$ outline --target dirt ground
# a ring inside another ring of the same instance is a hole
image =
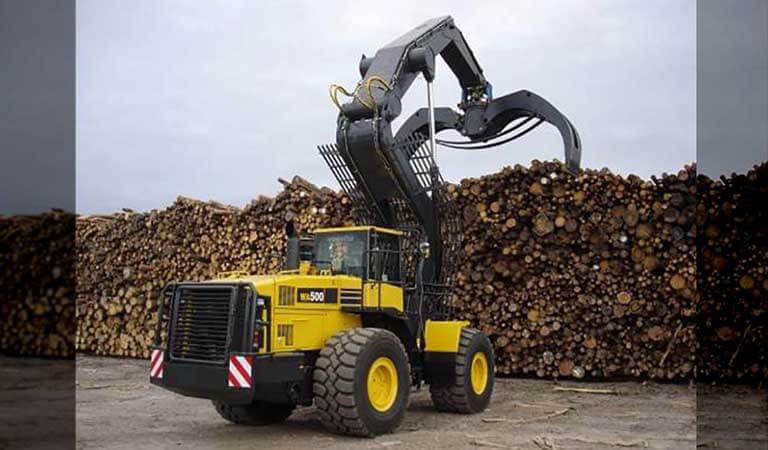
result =
[[[75,360],[54,360],[35,358],[11,358],[0,355],[0,450],[13,449],[63,449],[72,448],[75,436]]]
[[[669,449],[706,448],[768,449],[768,430],[765,391],[742,386],[715,387],[631,382],[609,383],[561,383],[524,379],[499,379],[490,408],[482,414],[469,416],[436,413],[432,408],[427,389],[413,392],[404,423],[395,433],[371,439],[350,438],[328,434],[319,423],[314,408],[301,408],[284,424],[260,428],[243,427],[230,424],[219,417],[208,401],[183,397],[148,384],[146,361],[88,357],[79,357],[77,361],[77,447],[83,449],[209,449],[283,448],[290,449],[365,449],[374,448],[415,449],[443,448],[460,449],[611,449],[631,447]],[[23,418],[7,414],[13,396],[11,360],[3,359],[3,389],[0,400],[4,405],[0,430],[4,436]],[[63,374],[27,363],[24,369],[25,388]],[[617,395],[556,391],[556,386],[613,390]]]
[[[470,416],[437,413],[433,410],[427,390],[413,392],[405,421],[395,433],[373,439],[363,439],[332,435],[324,431],[313,408],[298,409],[285,424],[261,428],[242,427],[230,424],[219,417],[209,402],[180,396],[148,384],[146,361],[78,356],[76,389],[77,449],[253,449],[285,448],[296,449],[419,449],[442,448],[461,449],[591,449],[646,448],[689,449],[697,448],[768,449],[768,409],[765,390],[742,386],[683,385],[627,382],[615,383],[559,383],[537,380],[499,379],[489,410],[481,414]],[[0,366],[0,448],[62,448],[74,438],[70,430],[73,417],[72,362],[2,357]],[[555,387],[591,388],[616,391],[617,395],[557,391]]]

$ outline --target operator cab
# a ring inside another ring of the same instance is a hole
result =
[[[355,227],[327,228],[315,230],[313,265],[321,273],[344,274],[360,278],[364,280],[378,281],[396,284],[401,281],[400,240],[402,233],[395,230],[371,226],[357,226]]]

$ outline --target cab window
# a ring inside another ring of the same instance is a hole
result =
[[[397,283],[401,281],[400,270],[400,244],[398,236],[384,233],[379,233],[373,232],[371,238],[370,262],[369,279],[385,282],[393,283]]]
[[[365,275],[364,255],[366,250],[367,238],[367,232],[341,232],[339,233],[321,233],[316,235],[315,240],[315,264],[318,270],[330,270],[334,273],[346,274],[363,278]]]

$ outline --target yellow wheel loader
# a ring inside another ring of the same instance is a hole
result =
[[[286,420],[297,405],[315,405],[326,428],[342,434],[372,436],[393,431],[403,419],[412,387],[428,385],[436,410],[455,413],[478,413],[488,406],[494,386],[494,354],[489,338],[465,321],[455,319],[451,299],[452,268],[461,257],[461,214],[456,211],[434,160],[435,145],[461,149],[487,148],[517,139],[545,120],[558,128],[565,144],[566,168],[578,169],[581,147],[576,130],[564,116],[545,100],[525,90],[496,99],[469,47],[450,17],[441,17],[422,24],[360,62],[361,81],[351,92],[332,84],[330,97],[339,109],[336,143],[319,147],[320,153],[354,206],[354,221],[366,225],[315,230],[311,236],[297,236],[289,216],[286,221],[287,244],[284,271],[264,276],[232,271],[207,282],[174,282],[164,289],[150,362],[150,382],[183,395],[211,399],[220,416],[237,424],[264,425]],[[459,110],[433,107],[432,88],[436,56],[441,55],[458,79],[463,90]],[[415,112],[393,136],[391,123],[400,113],[400,99],[419,73],[427,80],[428,106]],[[466,141],[439,141],[435,134],[448,128],[458,131]]]

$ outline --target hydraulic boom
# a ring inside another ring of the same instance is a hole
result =
[[[363,56],[359,64],[361,80],[351,93],[338,86],[331,85],[331,97],[339,109],[335,146],[322,146],[320,150],[345,191],[355,202],[359,220],[376,225],[406,230],[417,229],[431,248],[420,275],[423,283],[444,283],[443,265],[454,256],[447,252],[446,199],[440,192],[442,180],[434,160],[434,145],[470,150],[479,150],[507,143],[527,133],[543,122],[549,122],[559,130],[564,143],[566,168],[570,171],[579,170],[581,147],[578,133],[568,119],[546,100],[531,92],[523,90],[497,98],[493,97],[492,88],[466,41],[450,15],[429,20],[385,46],[372,57]],[[448,107],[434,108],[430,86],[435,76],[435,58],[440,55],[456,77],[461,88],[461,100],[458,111]],[[418,110],[408,118],[395,134],[392,129],[392,121],[401,114],[401,99],[420,73],[428,83],[429,107]],[[434,135],[448,129],[455,130],[468,139],[459,142],[437,140]],[[340,102],[339,93],[348,96],[347,103]]]

